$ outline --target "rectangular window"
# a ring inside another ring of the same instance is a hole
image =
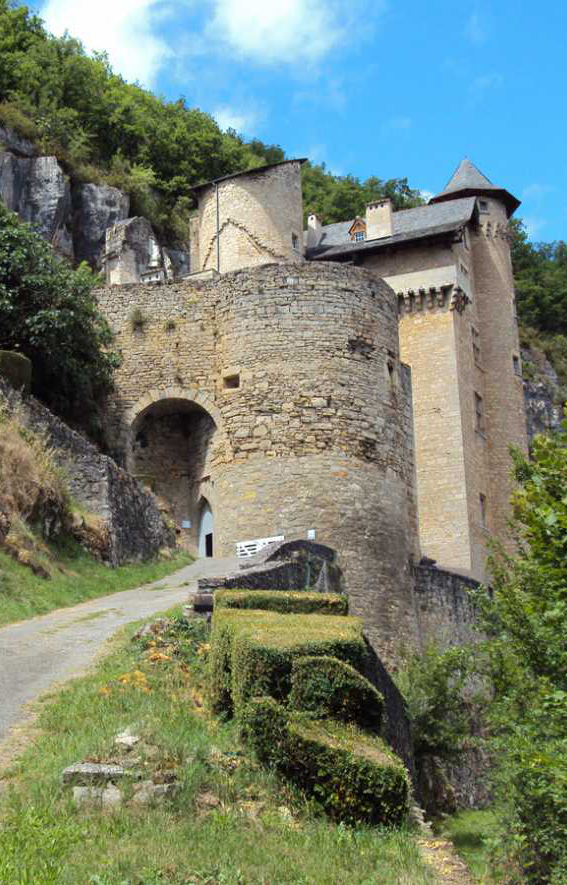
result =
[[[292,233],[291,238],[292,236],[292,246],[294,250],[299,251],[299,239],[297,235],[298,234]]]
[[[480,212],[483,213],[488,213],[489,211],[489,205],[487,201],[485,200],[479,200],[479,204]]]
[[[521,375],[521,371],[520,360],[518,355],[513,355],[513,365],[514,373],[519,376]]]
[[[479,366],[481,365],[481,357],[480,338],[478,330],[474,327],[471,327],[472,343],[473,358],[476,365]]]
[[[240,374],[234,374],[223,377],[223,385],[225,389],[238,389],[240,386]]]
[[[362,231],[357,231],[354,238],[356,242],[359,242],[364,241],[364,232]]]
[[[483,398],[479,394],[475,392],[474,396],[475,400],[475,429],[480,433],[484,435],[485,431],[485,427],[483,405]]]
[[[482,492],[479,496],[479,513],[481,526],[485,529],[487,525],[486,518],[486,497]]]

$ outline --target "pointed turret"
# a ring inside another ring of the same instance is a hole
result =
[[[520,204],[519,200],[506,190],[494,185],[466,156],[461,162],[442,192],[431,199],[429,203],[436,203],[463,197],[476,196],[485,196],[500,200],[505,206],[509,218]]]

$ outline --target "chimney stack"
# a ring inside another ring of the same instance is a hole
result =
[[[312,214],[308,217],[307,228],[307,236],[306,249],[314,248],[319,245],[322,237],[322,226],[320,221],[316,214]]]
[[[366,208],[366,240],[372,240],[392,236],[393,232],[393,212],[390,198],[373,202],[368,204]]]

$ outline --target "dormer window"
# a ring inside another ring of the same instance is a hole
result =
[[[352,224],[349,230],[349,234],[351,241],[358,242],[363,242],[366,237],[366,224],[364,219],[357,217]]]

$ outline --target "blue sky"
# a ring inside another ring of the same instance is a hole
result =
[[[336,173],[387,178],[408,176],[410,185],[432,193],[440,191],[462,157],[467,154],[493,182],[509,189],[524,202],[518,211],[534,240],[567,239],[567,51],[567,6],[563,0],[543,0],[540,5],[509,0],[460,4],[450,0],[351,0],[96,0],[49,0],[36,6],[53,34],[67,30],[91,49],[107,49],[114,70],[172,100],[184,95],[188,103],[212,114],[223,128],[231,126],[246,135],[282,145],[289,156],[307,156]]]

